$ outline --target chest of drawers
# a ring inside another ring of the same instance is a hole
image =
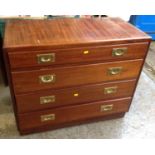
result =
[[[4,43],[4,55],[15,114],[18,128],[21,134],[24,134],[52,129],[80,123],[88,122],[107,119],[122,117],[129,109],[134,93],[147,52],[151,40],[149,36],[118,18],[106,18],[104,19],[65,19],[43,20],[23,20],[11,21],[6,24]]]

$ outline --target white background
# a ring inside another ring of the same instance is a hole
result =
[[[129,15],[138,14],[155,14],[155,0],[0,0],[0,15],[6,15],[10,16],[17,15],[28,15],[30,14],[34,16],[40,16],[52,14],[53,15],[76,15],[80,14],[85,15],[92,14],[90,15],[97,14],[104,14],[112,16],[117,16],[122,17],[125,19],[127,19]]]

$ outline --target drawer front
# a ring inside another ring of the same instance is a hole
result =
[[[111,114],[123,112],[127,112],[131,101],[131,98],[122,98],[124,99],[111,100],[107,101],[103,101],[86,104],[70,106],[68,107],[63,107],[50,110],[43,111],[30,113],[24,114],[19,114],[19,126],[20,130],[24,130],[34,128],[40,127],[42,126],[57,125],[61,123],[84,120],[85,119],[91,118],[98,117]]]
[[[20,68],[25,67],[40,66],[40,67],[48,65],[61,64],[77,63],[82,62],[104,61],[115,60],[133,59],[142,58],[144,57],[147,50],[148,43],[136,43],[134,44],[129,44],[117,45],[109,46],[95,47],[83,48],[75,49],[61,50],[43,51],[15,52],[9,53],[9,58],[11,66],[11,68]]]
[[[38,110],[42,110],[47,108],[51,108],[61,106],[72,104],[73,104],[97,101],[102,100],[118,98],[132,96],[135,87],[136,81],[137,80],[126,80],[128,81],[115,82],[92,85],[90,85],[81,87],[65,88],[67,89],[52,90],[42,91],[28,94],[16,95],[16,101],[18,108],[18,112],[20,113],[33,111]]]
[[[143,60],[132,60],[128,61],[124,61],[108,63],[93,64],[89,65],[84,65],[68,67],[55,68],[39,70],[29,71],[12,72],[12,76],[15,93],[21,93],[39,90],[41,90],[53,88],[59,88],[75,86],[86,84],[90,84],[103,82],[107,81],[118,80],[128,79],[135,78],[138,76]]]

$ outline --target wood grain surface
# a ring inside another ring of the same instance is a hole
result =
[[[132,96],[134,88],[135,88],[136,80],[125,80],[127,81],[114,82],[104,83],[93,85],[88,85],[81,87],[75,87],[62,89],[56,90],[48,90],[29,93],[26,94],[16,95],[16,101],[18,108],[18,112],[21,113],[29,112],[34,111],[47,109],[51,108],[64,106],[74,104],[79,104],[96,101],[103,100],[119,98]],[[52,96],[54,95],[55,97],[55,101],[44,104],[40,104],[40,97]],[[112,88],[110,87],[114,87],[116,88],[116,92],[115,93],[107,94],[104,93],[104,89],[107,88]],[[78,94],[77,96],[75,95]]]
[[[91,118],[99,116],[105,116],[110,114],[114,114],[123,112],[127,112],[131,101],[131,98],[125,98],[121,99],[113,100],[102,101],[90,103],[79,105],[72,106],[59,108],[51,109],[30,113],[23,114],[19,114],[19,120],[20,130],[32,129],[38,127],[38,128],[42,126],[48,126],[52,125],[52,126],[67,122],[75,121],[79,120],[79,121],[84,119]],[[55,120],[51,120],[43,122],[41,120],[41,116],[44,115],[49,115],[51,114],[55,114]],[[113,104],[113,109],[109,111],[101,111],[101,106],[104,105],[110,105]]]
[[[114,61],[132,59],[136,59],[143,58],[145,55],[147,50],[148,44],[148,42],[144,42],[142,43],[123,44],[119,45],[101,46],[93,47],[95,46],[82,48],[63,49],[55,50],[45,50],[35,51],[11,52],[8,54],[10,63],[12,69],[20,68],[33,67],[40,67],[52,65],[63,64],[73,64],[85,62],[93,62]],[[39,54],[54,54],[55,56],[55,60],[54,62],[42,63],[38,63],[37,55]],[[112,52],[114,48],[126,48],[127,50],[124,54],[123,56],[114,56],[113,57]],[[87,54],[83,53],[87,50]]]
[[[14,90],[16,94],[29,92],[33,91],[42,90],[53,88],[61,88],[75,86],[87,84],[99,83],[101,82],[117,80],[122,80],[136,78],[139,74],[141,66],[143,61],[140,59],[138,60],[132,60],[107,63],[92,64],[86,65],[81,65],[68,67],[46,68],[38,70],[28,71],[12,72],[12,75]],[[55,75],[55,82],[47,83],[41,83],[39,77],[41,76],[45,76],[47,75]],[[110,75],[108,71],[113,67],[122,67],[122,72],[118,74],[114,75]]]
[[[44,47],[56,48],[75,47],[84,45],[92,45],[112,43],[123,43],[128,41],[130,42],[146,40],[150,40],[150,37],[130,24],[124,21],[119,18],[115,18],[93,19],[83,19],[85,18],[77,19],[69,19],[64,19],[42,20],[17,20],[11,21],[6,24],[6,29],[5,33],[4,46],[5,49],[10,49],[10,52],[13,48],[18,49],[28,49]]]
[[[18,129],[21,134],[43,131],[75,124],[94,121],[98,120],[122,117],[129,109],[136,87],[147,53],[151,39],[148,35],[126,22],[118,18],[90,19],[68,19],[41,20],[11,20],[6,23],[3,51],[13,103],[14,110]],[[51,54],[55,56],[55,61],[47,63],[48,57],[41,60],[45,63],[38,63],[38,54]],[[113,48],[126,48],[127,50],[123,56],[114,57],[112,53]],[[110,94],[105,94],[104,89],[111,87],[117,88],[117,92]],[[113,105],[112,109],[107,111],[101,112],[101,105]],[[108,74],[111,68],[116,69],[121,69],[121,72],[115,75]],[[42,116],[50,115],[55,116],[55,120],[49,120],[45,117],[45,121],[41,121]],[[50,103],[48,104],[40,104],[41,97],[45,97]],[[51,103],[51,102],[47,97],[51,96],[55,95],[55,101]]]

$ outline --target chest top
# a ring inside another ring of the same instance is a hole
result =
[[[29,49],[33,47],[37,47],[64,48],[79,46],[98,45],[122,43],[132,42],[143,41],[150,39],[146,34],[137,29],[129,23],[125,22],[119,18],[115,18],[93,19],[69,19],[64,19],[42,20],[21,20],[9,21],[6,25],[4,44],[4,49],[20,49],[24,48],[25,49]]]

